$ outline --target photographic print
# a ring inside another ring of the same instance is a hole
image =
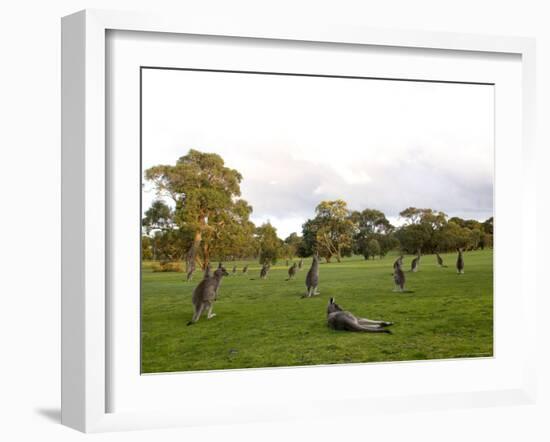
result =
[[[492,84],[404,80],[320,75],[143,67],[141,71],[141,155],[142,161],[141,220],[141,371],[150,373],[481,357],[493,356],[493,246],[494,88]]]

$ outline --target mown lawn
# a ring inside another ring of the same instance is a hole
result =
[[[214,311],[218,315],[209,321],[205,315],[193,326],[186,325],[192,315],[191,293],[203,274],[196,273],[193,282],[186,283],[182,273],[152,273],[150,263],[144,263],[142,277],[142,373],[153,373],[179,371],[389,361],[491,356],[493,351],[493,296],[492,251],[465,252],[465,275],[457,275],[454,265],[456,258],[454,254],[442,255],[449,268],[438,268],[434,255],[423,255],[418,273],[406,272],[407,288],[414,293],[393,293],[392,264],[396,256],[366,261],[360,257],[348,258],[340,263],[320,264],[320,295],[306,300],[299,297],[306,291],[304,283],[310,260],[306,260],[295,280],[287,281],[287,268],[284,261],[273,267],[266,280],[259,280],[260,265],[251,261],[248,276],[241,273],[244,262],[238,262],[238,275],[224,277]],[[337,304],[359,316],[395,322],[392,335],[332,331],[326,325],[326,306],[330,297],[335,297]],[[405,269],[409,270],[412,257],[405,256]],[[234,263],[226,262],[225,266],[230,273]]]

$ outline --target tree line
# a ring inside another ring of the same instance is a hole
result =
[[[449,217],[441,211],[410,207],[399,213],[405,223],[397,228],[390,223],[383,212],[369,208],[360,211],[350,210],[344,200],[321,201],[317,206],[313,217],[305,221],[299,235],[296,231],[284,239],[279,238],[275,227],[268,222],[256,227],[250,218],[253,208],[241,197],[240,186],[242,175],[236,170],[226,167],[222,158],[216,154],[190,150],[188,154],[178,159],[175,165],[160,165],[145,170],[145,179],[152,183],[158,197],[144,214],[142,221],[142,259],[160,261],[160,270],[178,269],[172,264],[184,260],[188,270],[197,266],[204,269],[211,260],[257,259],[261,263],[275,263],[280,259],[291,259],[295,257],[307,257],[317,253],[328,262],[356,254],[372,259],[385,256],[389,251],[398,249],[405,253],[415,253],[420,249],[422,253],[445,252],[458,248],[471,249],[492,247],[493,218],[482,222]],[[165,199],[171,200],[173,204],[166,204]]]

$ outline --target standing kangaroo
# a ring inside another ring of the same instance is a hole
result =
[[[260,278],[262,279],[266,279],[267,277],[268,272],[270,268],[270,265],[266,263],[262,266],[260,273]]]
[[[396,266],[394,263],[394,271],[393,278],[394,276],[395,287],[394,291],[398,291],[402,292],[404,291],[405,279],[405,275],[399,263],[398,262]]]
[[[460,274],[464,274],[464,262],[462,249],[458,248],[457,249],[458,255],[456,263],[457,273]]]
[[[319,258],[317,254],[314,254],[311,266],[306,276],[306,280],[305,281],[307,290],[305,295],[302,297],[309,297],[320,294],[317,290],[319,279]]]
[[[394,271],[397,267],[402,267],[403,263],[403,255],[400,255],[393,264]]]
[[[447,266],[443,264],[443,260],[440,255],[436,252],[435,255],[436,253],[437,264],[441,267],[447,267]]]
[[[411,264],[411,271],[413,272],[417,272],[419,268],[420,258],[420,249],[417,253],[417,257],[413,259],[412,263]]]
[[[242,273],[246,275],[248,272],[248,266],[249,268],[248,264],[244,266],[242,272]]]
[[[335,303],[334,298],[330,298],[327,310],[327,322],[329,327],[335,330],[340,330],[364,332],[392,333],[391,331],[385,328],[394,324],[390,322],[370,320],[366,318],[358,318],[350,312],[343,310],[339,305]]]
[[[237,265],[234,265],[232,271],[232,273],[234,276],[237,272]]]
[[[193,274],[195,271],[195,262],[193,259],[192,261],[188,261],[187,265],[187,269],[186,280],[188,283],[192,278]]]
[[[194,308],[194,313],[192,319],[186,325],[191,325],[198,321],[204,309],[208,309],[207,318],[210,319],[216,315],[212,312],[213,304],[217,298],[217,293],[223,276],[228,276],[228,273],[224,267],[220,264],[219,268],[214,272],[213,276],[205,277],[197,286],[194,290],[192,296],[192,301]]]
[[[288,270],[288,277],[287,281],[293,279],[297,272],[297,263],[293,263],[293,264]]]
[[[303,258],[301,258],[298,263],[298,269],[301,270],[302,268],[303,262]]]

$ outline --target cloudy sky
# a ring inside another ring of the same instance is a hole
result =
[[[315,206],[322,200],[342,198],[347,201],[351,209],[375,208],[383,211],[391,221],[399,224],[398,213],[408,206],[427,207],[444,211],[449,215],[482,220],[492,216],[493,203],[494,127],[494,92],[492,86],[379,80],[326,78],[159,70],[145,69],[143,73],[143,169],[160,164],[173,164],[191,148],[221,154],[227,166],[239,170],[244,177],[241,185],[242,195],[254,208],[252,219],[257,224],[270,220],[283,238],[294,231],[300,232],[302,223],[313,215]],[[145,186],[142,207],[147,210],[155,195],[150,186]]]

